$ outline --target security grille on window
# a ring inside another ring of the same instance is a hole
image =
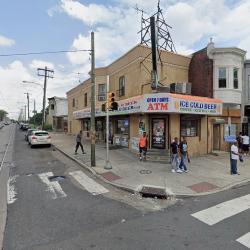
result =
[[[195,117],[189,116],[182,116],[181,119],[181,136],[190,137],[194,137],[198,136],[198,131],[200,119]]]
[[[125,95],[125,76],[121,76],[119,79],[119,95],[120,97]]]
[[[227,87],[226,72],[226,68],[219,68],[219,88],[225,88]]]
[[[234,89],[238,89],[238,69],[236,68],[235,67],[233,72],[234,78]]]
[[[98,87],[98,101],[106,101],[106,84],[99,84]]]
[[[88,101],[87,97],[87,93],[85,93],[84,96],[84,106],[87,107]]]

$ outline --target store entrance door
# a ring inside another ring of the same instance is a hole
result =
[[[220,150],[220,124],[213,124],[213,150]]]
[[[152,121],[152,148],[165,149],[166,144],[165,137],[166,123],[165,119],[161,118],[153,118]]]

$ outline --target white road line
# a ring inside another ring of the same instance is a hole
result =
[[[81,171],[73,171],[75,172],[70,172],[69,175],[70,175],[82,186],[89,192],[94,195],[97,195],[109,192],[108,190],[101,185],[96,182],[92,179],[90,178]]]
[[[250,248],[250,232],[248,232],[248,233],[237,239],[236,241],[240,243],[248,248]]]
[[[244,196],[224,202],[217,205],[204,210],[198,212],[191,215],[201,221],[211,226],[225,219],[235,215],[246,210],[250,208],[250,194]]]
[[[14,183],[16,182],[16,178],[19,176],[16,175],[14,176],[13,176],[8,179],[7,186],[7,203],[10,204],[14,203],[17,199],[16,196],[17,194],[16,189]]]
[[[39,177],[42,181],[47,187],[46,191],[50,192],[52,197],[52,199],[62,198],[67,196],[65,192],[62,189],[60,184],[56,181],[50,181],[48,178],[54,175],[52,172],[46,172],[48,173],[43,173],[38,175]]]

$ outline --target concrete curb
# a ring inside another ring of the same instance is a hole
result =
[[[76,159],[57,146],[53,144],[54,148],[60,152],[64,155],[78,164],[82,167],[87,170],[92,174],[100,179],[104,182],[122,190],[126,191],[130,193],[137,193],[135,192],[137,191],[132,188],[119,184],[111,182],[106,179],[99,174],[92,168]]]
[[[168,188],[166,188],[167,198],[168,199],[173,199],[173,197],[178,198],[189,198],[203,196],[217,193],[234,188],[244,186],[250,183],[250,179],[245,179],[245,180],[235,183],[226,186],[212,191],[202,193],[192,194],[187,194],[183,193],[177,194],[179,193],[173,193],[170,189],[170,192],[168,192]],[[138,193],[138,187],[135,189],[119,184],[111,182],[106,179],[99,174],[92,168],[76,159],[61,149],[57,146],[53,144],[54,148],[81,166],[87,170],[95,176],[102,180],[102,181],[115,187],[126,191],[130,193]]]

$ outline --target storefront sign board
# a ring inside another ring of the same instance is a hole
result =
[[[154,93],[152,94],[147,94],[130,98],[124,100],[118,101],[118,111],[110,111],[110,116],[127,114],[140,113],[175,113],[190,114],[213,115],[222,115],[222,104],[221,100],[217,99],[202,97],[195,96],[174,94],[168,93]],[[88,108],[83,110],[75,111],[74,114],[75,119],[80,119],[90,117],[90,109]],[[101,111],[101,107],[96,107],[96,116],[105,116],[106,113]]]

